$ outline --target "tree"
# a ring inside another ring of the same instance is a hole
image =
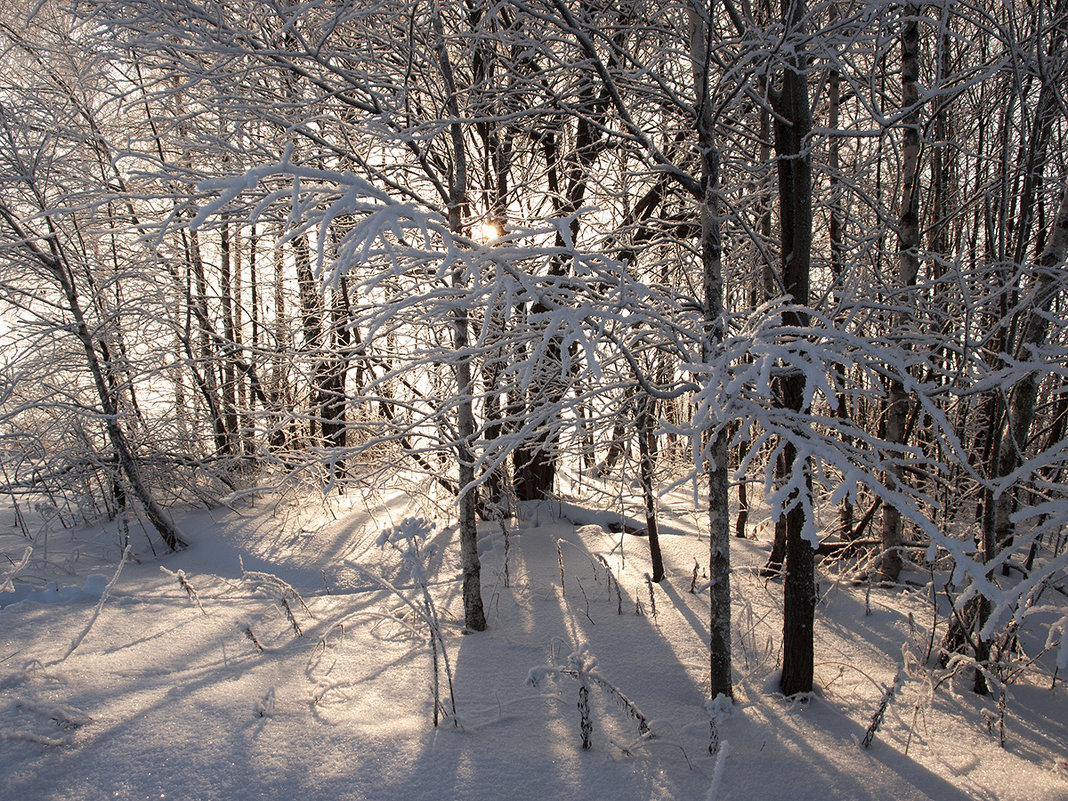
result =
[[[123,368],[124,350],[121,314],[109,308],[100,278],[123,268],[118,249],[124,246],[126,223],[112,205],[102,206],[103,230],[99,232],[112,246],[113,263],[91,245],[87,235],[92,227],[92,204],[108,195],[108,181],[115,177],[108,159],[109,146],[97,127],[94,109],[83,98],[91,93],[73,85],[43,60],[46,44],[43,40],[33,47],[6,26],[4,32],[22,57],[22,81],[43,90],[36,100],[22,89],[6,85],[0,105],[0,154],[8,180],[6,197],[0,201],[1,245],[18,277],[5,283],[5,300],[23,313],[46,320],[57,343],[73,339],[81,360],[78,370],[88,375],[95,402],[68,388],[74,409],[100,421],[116,467],[113,480],[125,482],[168,547],[174,551],[188,544],[183,535],[154,497],[130,438],[140,415],[134,391],[134,377]],[[88,138],[75,127],[58,127],[42,142],[38,135],[56,116],[67,121],[81,120],[89,126]],[[124,499],[126,491],[117,483],[113,490]],[[79,384],[76,374],[66,379]]]
[[[812,244],[812,182],[807,139],[812,127],[807,81],[805,11],[804,0],[782,0],[781,11],[791,52],[782,65],[780,88],[770,94],[775,114],[773,126],[778,168],[782,281],[786,292],[797,309],[784,313],[784,324],[801,329],[807,325],[804,309],[809,303],[810,259]],[[814,544],[805,532],[812,530],[812,522],[806,520],[806,496],[812,492],[806,457],[799,457],[797,445],[788,439],[783,446],[784,471],[791,479],[792,489],[786,514],[786,554],[784,580],[783,672],[780,685],[784,695],[810,692],[813,684],[813,634],[815,601]],[[794,368],[780,378],[780,403],[787,409],[800,413],[805,407],[806,376]]]
[[[31,442],[36,420],[49,423],[31,458],[77,465],[112,511],[138,480],[152,493],[152,471],[180,467],[194,484],[226,486],[310,476],[324,488],[344,487],[350,467],[415,474],[431,494],[456,500],[469,627],[478,629],[476,516],[506,518],[514,499],[551,495],[561,464],[610,481],[635,433],[647,527],[654,533],[665,446],[693,437],[693,478],[708,494],[712,694],[731,694],[728,489],[759,484],[781,528],[768,568],[784,572],[784,692],[812,689],[815,545],[823,538],[818,510],[833,503],[852,554],[871,544],[883,577],[897,579],[904,539],[951,555],[960,610],[980,610],[947,648],[996,649],[996,627],[1023,622],[1058,561],[1043,558],[1064,518],[1064,390],[1056,355],[1065,338],[1056,246],[1064,174],[1063,5],[922,7],[856,3],[538,0],[529,4],[299,4],[92,0],[64,16],[50,5],[34,10],[52,23],[40,45],[8,24],[6,57],[37,93],[10,78],[0,91],[6,122],[3,245],[13,267],[1,278],[8,314],[55,346],[63,367],[21,353],[5,419]],[[57,457],[52,431],[73,433]],[[81,412],[68,422],[59,411],[68,400]],[[631,425],[617,418],[622,407],[639,412]]]
[[[723,345],[725,318],[721,235],[719,224],[720,163],[715,134],[712,87],[710,73],[713,31],[711,4],[695,4],[691,10],[690,50],[693,67],[694,94],[697,100],[695,118],[698,149],[700,154],[700,194],[698,198],[700,221],[700,252],[702,271],[702,358],[706,363],[712,359],[714,351]],[[710,696],[734,697],[731,670],[730,528],[728,501],[729,474],[726,420],[712,431],[707,471],[710,536]]]
[[[919,217],[920,135],[918,72],[920,8],[917,4],[907,3],[902,7],[901,64],[901,103],[903,110],[904,141],[902,146],[901,179],[902,192],[899,209],[898,234],[898,283],[906,290],[915,284],[919,273],[920,221]],[[902,522],[899,510],[892,504],[883,504],[881,574],[887,581],[896,581],[902,568]],[[891,445],[900,446],[906,443],[906,423],[909,412],[909,398],[900,380],[890,380],[886,407],[886,439]],[[903,479],[900,462],[890,459],[887,468],[887,483],[893,490]],[[899,330],[905,329],[910,318],[906,311],[897,315],[896,326]],[[906,294],[897,303],[906,309],[911,304]]]

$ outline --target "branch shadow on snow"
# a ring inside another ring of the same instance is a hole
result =
[[[602,516],[591,520],[578,526],[547,513],[509,534],[506,581],[504,536],[492,523],[480,527],[483,590],[490,631],[463,636],[454,527],[438,528],[428,539],[430,590],[441,611],[454,671],[460,727],[431,728],[431,656],[424,632],[391,594],[354,576],[340,577],[327,595],[319,572],[293,555],[275,571],[297,581],[314,614],[297,638],[272,602],[205,568],[224,551],[195,547],[167,559],[170,568],[186,567],[208,614],[202,614],[156,566],[142,566],[136,595],[117,593],[82,646],[66,662],[49,666],[49,653],[61,654],[89,612],[84,606],[14,610],[6,632],[46,663],[40,671],[6,666],[0,701],[21,698],[67,704],[93,717],[63,749],[4,742],[0,796],[24,799],[75,798],[74,781],[100,797],[309,798],[497,799],[542,797],[548,787],[559,800],[610,797],[619,801],[706,797],[711,777],[704,683],[707,669],[707,593],[688,592],[693,557],[707,549],[707,539],[679,529],[665,550],[669,577],[649,594],[647,541],[605,530]],[[888,736],[863,752],[858,746],[870,709],[826,694],[804,705],[790,703],[758,684],[774,666],[765,660],[738,681],[745,698],[720,733],[730,744],[719,799],[784,798],[783,776],[805,775],[805,782],[788,786],[792,801],[836,798],[953,801],[971,797],[900,750]],[[654,737],[640,737],[633,722],[598,687],[591,687],[592,750],[581,750],[576,681],[567,676],[533,689],[525,683],[532,667],[566,667],[569,654],[582,650],[597,661],[597,671],[648,717]],[[891,632],[902,629],[901,611],[864,618],[863,590],[843,586],[816,623],[838,642],[863,633],[864,647],[896,654]],[[1057,751],[1063,724],[1042,714],[1041,688],[1010,689],[1010,751],[1030,761]],[[375,547],[377,516],[355,511],[323,529],[323,551],[379,569],[409,593],[402,570]],[[732,540],[740,577],[764,556],[762,544]],[[266,648],[260,653],[242,634],[237,624],[250,624]],[[734,595],[754,592],[756,580],[734,582]],[[734,645],[736,674],[742,669],[738,628]],[[954,767],[966,781],[974,765],[956,763]]]
[[[621,557],[618,534],[578,529],[569,522],[545,516],[509,535],[507,586],[504,573],[505,543],[498,527],[486,525],[481,531],[482,581],[489,631],[452,639],[460,729],[449,723],[420,735],[421,749],[409,776],[400,777],[383,792],[384,797],[420,799],[500,797],[500,787],[516,788],[517,797],[526,797],[524,785],[558,787],[558,798],[584,799],[603,792],[616,798],[695,797],[706,791],[708,778],[701,763],[701,748],[707,744],[704,689],[661,631],[659,620],[675,614],[663,588],[657,586],[657,619],[652,616],[644,574],[649,568],[646,542],[631,536]],[[606,694],[590,689],[593,750],[582,751],[577,703],[578,684],[569,677],[534,689],[525,683],[532,668],[567,665],[568,655],[580,649],[597,661],[596,670],[649,718],[654,737],[640,737],[635,724]],[[426,790],[421,775],[433,772],[436,787]],[[455,757],[442,765],[442,748],[454,749]],[[560,558],[565,576],[561,588]]]

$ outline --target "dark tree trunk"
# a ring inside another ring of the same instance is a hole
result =
[[[774,520],[772,536],[772,546],[766,563],[760,574],[766,578],[781,576],[786,558],[787,519],[785,514],[778,514]],[[773,468],[773,480],[777,483],[785,478],[785,457],[780,454]]]
[[[910,290],[916,283],[919,267],[920,224],[919,215],[919,176],[920,128],[918,76],[920,7],[909,2],[902,9],[901,81],[904,133],[902,149],[902,193],[899,218],[898,277],[901,289],[907,291],[897,302],[906,308],[895,313],[895,326],[903,336],[912,315],[909,307],[913,301],[913,294]],[[902,549],[903,538],[901,513],[893,503],[883,506],[881,572],[883,580],[896,582],[903,566]],[[909,396],[901,378],[892,378],[888,387],[885,440],[892,446],[899,447],[907,442],[906,423],[909,412]],[[885,481],[889,489],[896,490],[904,479],[898,455],[894,453],[885,471]],[[909,346],[907,340],[900,346],[906,351]]]
[[[720,224],[720,154],[717,144],[713,111],[714,102],[708,65],[714,34],[708,21],[695,12],[690,18],[690,50],[694,60],[693,77],[697,102],[695,120],[701,163],[699,190],[702,309],[702,361],[707,364],[713,361],[724,339],[725,309],[722,242]],[[706,464],[706,477],[708,482],[710,610],[710,696],[733,698],[731,635],[729,482],[727,431],[723,425],[711,432],[710,450]]]
[[[353,336],[349,323],[348,282],[342,275],[333,297],[329,334],[329,350],[323,353],[321,367],[316,371],[320,374],[318,391],[320,423],[325,444],[328,448],[343,449],[347,443],[347,406],[346,382],[349,370],[350,348]],[[339,471],[343,469],[343,463],[340,459],[334,463]]]
[[[202,392],[210,412],[215,448],[221,454],[229,453],[230,440],[227,434],[223,410],[215,374],[214,332],[211,328],[210,319],[208,314],[207,281],[197,231],[190,231],[185,241],[187,264],[193,275],[195,314],[198,324],[198,353],[191,367],[200,377]],[[201,374],[196,364],[199,360],[204,362],[204,368]]]
[[[236,373],[234,361],[236,337],[232,291],[233,283],[231,234],[229,221],[224,217],[220,231],[220,266],[219,275],[224,347],[221,362],[221,384],[226,446],[225,452],[232,455],[240,452],[238,436],[238,421],[236,387]]]
[[[846,273],[845,216],[842,206],[840,183],[840,137],[832,133],[830,137],[828,159],[830,194],[829,234],[831,254],[830,264],[836,287],[840,287]],[[841,98],[841,79],[838,69],[832,69],[828,81],[829,108],[828,113],[828,127],[833,132],[839,129]],[[850,419],[849,400],[844,388],[846,377],[846,366],[840,362],[835,365],[835,373],[840,389],[836,398],[836,417],[845,423]],[[854,521],[853,502],[847,494],[842,500],[839,511],[840,536],[846,539],[851,537]],[[831,5],[832,21],[838,20],[838,7]],[[846,445],[851,445],[851,437],[843,434]],[[835,292],[840,299],[842,292]]]
[[[640,406],[638,417],[638,436],[640,452],[640,481],[645,506],[646,526],[649,543],[653,582],[660,582],[664,576],[664,565],[659,541],[656,508],[656,499],[654,470],[655,466],[653,441],[655,437],[654,420],[654,401],[644,394],[639,402]]]
[[[797,35],[793,54],[783,71],[781,90],[773,95],[777,113],[773,128],[778,167],[783,284],[793,303],[804,307],[808,302],[812,236],[811,171],[807,138],[812,126],[805,68],[807,59],[801,37],[805,8],[801,0],[782,0],[782,13],[790,33]],[[810,692],[813,684],[813,627],[815,602],[813,545],[804,538],[806,520],[800,497],[792,497],[786,501],[793,504],[786,514],[786,554],[784,588],[784,623],[782,691],[787,695]],[[781,380],[782,402],[785,409],[802,412],[806,380],[803,373],[796,371],[783,376]],[[782,450],[786,475],[804,472],[807,478],[801,492],[810,493],[807,465],[799,462],[796,448],[789,441]],[[785,325],[801,327],[808,323],[804,313],[791,312],[784,316]]]

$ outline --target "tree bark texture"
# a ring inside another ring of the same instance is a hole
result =
[[[716,141],[708,72],[708,53],[711,46],[711,14],[707,5],[694,0],[690,16],[690,46],[694,69],[695,94],[698,98],[696,124],[701,163],[699,204],[700,218],[704,337],[702,341],[702,358],[706,363],[712,360],[716,347],[721,347],[724,335],[724,297],[721,235],[719,217],[719,183],[720,157]],[[710,584],[710,697],[725,696],[733,699],[731,639],[729,479],[728,464],[727,426],[722,424],[713,433],[707,469],[710,538],[709,568]]]
[[[469,313],[461,306],[457,306],[452,319],[455,356],[455,373],[458,393],[457,428],[459,439],[457,444],[459,521],[463,583],[462,589],[466,628],[482,632],[487,626],[481,594],[480,563],[477,546],[477,488],[475,484],[473,441],[475,434],[475,424],[471,356],[469,352]],[[452,64],[445,47],[440,7],[435,3],[433,9],[434,38],[439,68],[447,91],[449,112],[453,120],[449,127],[452,158],[448,204],[449,228],[455,234],[463,234],[463,209],[466,203],[467,179],[465,146]],[[453,286],[459,287],[463,280],[459,268],[452,273]]]
[[[793,303],[800,307],[808,304],[812,239],[812,184],[808,137],[812,126],[805,66],[807,58],[802,41],[795,41],[793,54],[783,71],[780,91],[773,94],[775,105],[774,137],[777,156],[780,209],[782,277],[783,284]],[[788,696],[812,691],[813,682],[813,628],[815,601],[813,545],[804,539],[805,514],[798,498],[786,501],[794,504],[786,514],[786,557],[784,583],[784,622],[782,692]],[[795,371],[782,376],[780,397],[785,409],[802,412],[806,380],[804,374]],[[783,0],[781,9],[789,31],[800,37],[805,11],[804,2]],[[783,456],[787,476],[807,469],[807,465],[798,463],[798,452],[790,442],[784,445]],[[799,327],[808,323],[804,312],[791,312],[784,316],[785,324]],[[810,491],[807,484],[801,491]]]
[[[919,270],[918,250],[920,243],[918,191],[920,146],[918,72],[919,64],[919,5],[908,2],[902,9],[902,61],[901,76],[904,135],[902,154],[902,192],[899,221],[898,281],[905,293],[896,303],[907,308],[895,313],[895,327],[903,335],[911,317],[907,309]],[[883,506],[881,572],[884,581],[897,581],[903,565],[902,552],[902,523],[900,511],[894,503]],[[886,419],[886,439],[892,448],[901,448],[906,442],[905,429],[909,411],[909,396],[901,380],[893,377],[888,388]],[[888,463],[885,473],[886,487],[895,491],[904,479],[901,466],[896,455]],[[901,347],[907,349],[907,343],[902,342]]]

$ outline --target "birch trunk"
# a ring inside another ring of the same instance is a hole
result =
[[[481,597],[480,576],[480,562],[477,547],[477,489],[474,484],[475,479],[473,445],[475,429],[471,359],[469,352],[469,322],[467,310],[460,303],[454,312],[452,322],[456,358],[454,363],[459,400],[457,422],[459,441],[457,445],[460,537],[463,581],[463,597],[466,628],[482,632],[487,626]],[[448,94],[447,106],[453,121],[449,127],[452,151],[452,159],[448,203],[449,228],[453,233],[463,234],[463,208],[466,200],[467,180],[465,145],[452,64],[445,47],[440,7],[435,2],[433,10],[435,45],[439,68]],[[464,278],[458,267],[452,274],[453,287],[460,287]]]
[[[701,157],[700,244],[703,290],[703,321],[705,328],[702,358],[707,363],[723,339],[723,315],[724,307],[721,239],[718,206],[720,156],[716,143],[709,84],[710,8],[695,1],[690,11],[690,43],[697,102],[696,126]],[[710,591],[710,697],[725,696],[733,699],[731,656],[730,552],[730,523],[728,507],[729,482],[726,426],[721,425],[714,433],[706,469],[709,497],[710,550],[709,561]]]

